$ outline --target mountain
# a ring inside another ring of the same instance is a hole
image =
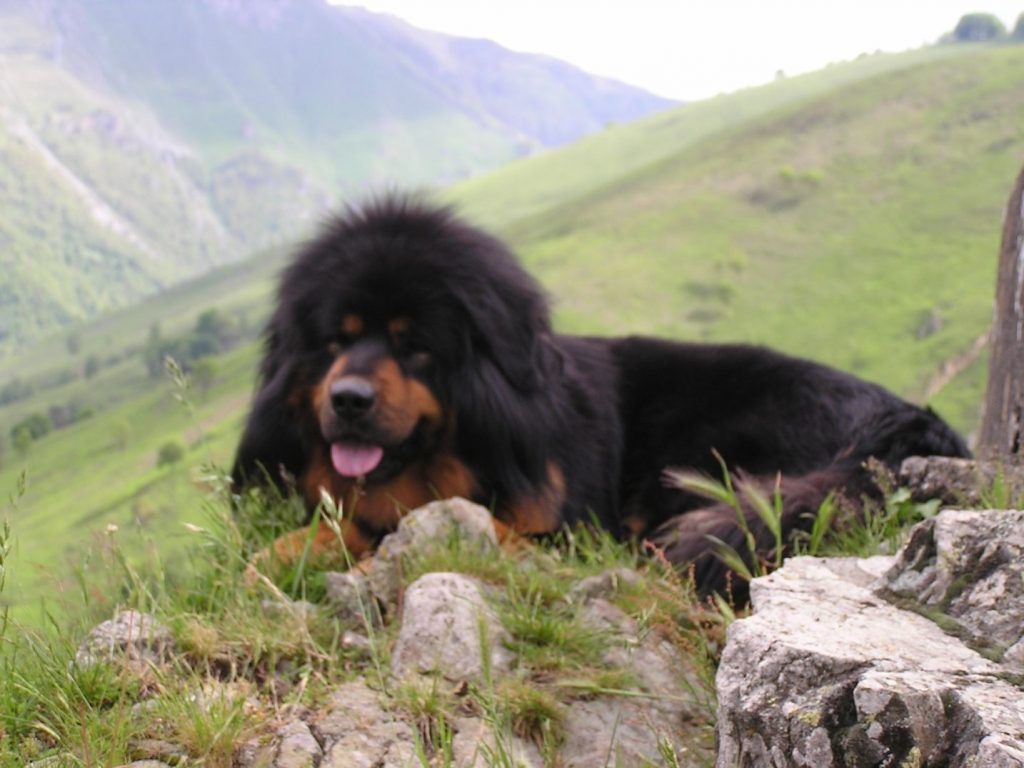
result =
[[[0,323],[0,356],[62,325],[132,301],[303,230],[327,206],[358,192],[392,185],[437,186],[669,106],[668,101],[544,57],[513,53],[489,41],[460,39],[416,29],[396,19],[356,8],[332,7],[319,0],[0,0]]]

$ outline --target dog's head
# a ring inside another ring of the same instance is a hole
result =
[[[272,475],[279,464],[298,474],[313,455],[328,456],[330,469],[339,478],[363,478],[366,483],[386,483],[429,457],[448,451],[470,465],[482,486],[498,492],[521,492],[544,477],[545,451],[536,419],[543,419],[544,386],[554,364],[547,305],[543,293],[502,244],[490,236],[457,220],[450,211],[404,198],[388,198],[332,221],[317,239],[303,249],[282,277],[276,312],[269,323],[261,386],[239,452],[235,477],[261,463]]]

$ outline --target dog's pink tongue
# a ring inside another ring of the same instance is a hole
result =
[[[331,457],[334,468],[341,475],[347,477],[357,477],[367,475],[377,467],[383,456],[383,449],[379,446],[365,443],[347,442],[338,442],[331,445]]]

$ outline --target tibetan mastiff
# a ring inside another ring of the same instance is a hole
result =
[[[438,498],[463,496],[491,508],[499,533],[549,534],[580,521],[593,521],[619,537],[650,540],[674,563],[691,569],[704,593],[723,588],[727,570],[710,551],[713,536],[746,552],[735,510],[665,482],[665,469],[678,468],[721,477],[720,458],[740,477],[772,487],[779,475],[785,536],[804,528],[830,491],[858,499],[874,486],[864,463],[870,456],[893,468],[909,455],[968,455],[963,440],[931,411],[906,403],[880,387],[829,368],[755,346],[690,344],[641,337],[601,338],[560,335],[552,329],[546,295],[504,244],[444,209],[413,198],[391,196],[337,218],[301,251],[282,275],[276,310],[269,322],[257,392],[232,471],[236,488],[268,478],[282,487],[293,484],[312,511],[326,489],[344,508],[343,541],[356,558],[371,550],[408,510]],[[275,542],[276,555],[288,559],[304,546],[307,535],[303,529]],[[748,524],[759,547],[767,553],[775,539],[751,510]],[[323,525],[312,545],[318,551],[337,544]]]

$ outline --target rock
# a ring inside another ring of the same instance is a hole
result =
[[[939,499],[947,505],[975,507],[980,505],[996,503],[1001,500],[983,498],[985,491],[1001,486],[1005,502],[1011,503],[1024,497],[1024,465],[1011,460],[1007,462],[985,461],[937,456],[933,457],[909,457],[903,461],[898,476],[899,483],[911,490],[914,498],[920,500]]]
[[[104,622],[94,628],[82,642],[76,654],[76,662],[81,665],[90,665],[100,661],[124,658],[133,661],[160,663],[167,660],[174,652],[174,642],[170,631],[153,617],[134,610],[121,611],[112,619]]]
[[[323,756],[323,751],[307,725],[299,719],[285,725],[277,731],[276,738],[278,742],[277,751],[273,764],[274,768],[317,768]]]
[[[418,764],[414,757],[414,738],[412,728],[383,706],[377,694],[361,681],[345,683],[334,692],[325,715],[311,725],[311,730],[322,746],[323,755],[319,768],[400,768]]]
[[[752,616],[731,624],[717,677],[719,766],[815,766],[1014,766],[1024,766],[1024,695],[1015,683],[1020,677],[968,647],[920,613],[906,611],[884,599],[892,585],[924,595],[948,573],[970,572],[955,562],[964,553],[946,544],[967,539],[964,513],[943,513],[912,532],[909,545],[895,558],[889,558],[887,575],[873,585],[865,583],[864,572],[878,572],[885,560],[874,559],[865,569],[851,568],[849,559],[791,558],[781,570],[751,583]],[[926,552],[927,543],[949,535],[949,541],[935,546],[954,561],[940,567]],[[1018,513],[987,513],[1004,517],[987,521],[991,531],[1014,526]],[[933,577],[911,578],[914,564],[933,569]]]
[[[569,593],[570,600],[579,601],[584,601],[589,598],[608,598],[612,596],[623,586],[636,586],[642,582],[642,577],[637,571],[623,567],[606,570],[599,574],[581,580],[573,586]]]
[[[401,626],[392,657],[392,672],[397,678],[412,674],[439,674],[452,681],[481,680],[484,668],[484,651],[488,652],[491,669],[497,672],[510,669],[513,655],[502,645],[506,634],[485,599],[479,583],[470,577],[455,573],[429,573],[416,580],[405,593]],[[490,648],[482,649],[481,627],[486,630]]]
[[[361,634],[349,631],[345,631],[341,638],[341,647],[347,650],[357,650],[369,654],[373,648],[373,644],[369,638]]]
[[[1017,650],[1004,660],[1007,649],[1019,644],[1024,636],[1024,511],[947,511],[917,526],[884,579],[883,588],[891,595],[906,599],[910,605],[935,611],[956,622],[954,626],[976,648],[982,650],[990,657],[1013,662],[1018,670],[1022,669]]]
[[[628,696],[602,695],[583,701],[575,701],[568,707],[565,723],[565,740],[560,752],[564,768],[585,768],[598,765],[662,765],[658,749],[659,741],[667,741],[677,752],[682,750],[683,722],[693,716],[682,675],[687,666],[675,648],[652,631],[641,637],[635,622],[614,605],[599,598],[588,601],[583,609],[581,620],[612,638],[603,660],[608,666],[625,670],[634,681],[630,688],[640,695]]]
[[[475,547],[485,551],[498,547],[491,515],[487,509],[462,498],[453,498],[434,502],[412,511],[400,521],[397,530],[383,539],[372,560],[369,578],[371,591],[384,606],[396,604],[400,589],[403,564],[404,559],[427,553],[433,548],[448,545],[453,536],[457,536],[464,547]]]
[[[73,766],[79,761],[75,756],[69,753],[49,756],[26,764],[26,768],[65,768],[65,766]]]
[[[382,623],[380,606],[371,592],[368,576],[354,570],[344,572],[329,572],[325,574],[326,599],[335,615],[343,622],[363,629],[380,627]]]
[[[544,768],[546,764],[539,750],[535,744],[513,735],[502,736],[500,747],[493,731],[485,721],[479,718],[457,718],[452,725],[455,732],[452,742],[452,756],[454,765],[458,768],[488,768],[495,763],[486,757],[490,754],[504,754],[508,756],[508,763],[517,768]]]

